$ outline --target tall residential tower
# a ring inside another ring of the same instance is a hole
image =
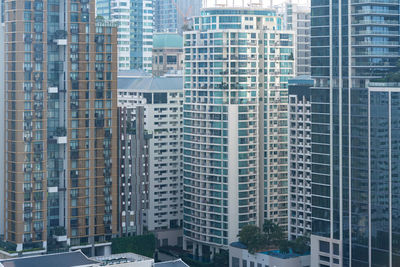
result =
[[[74,248],[88,248],[88,254],[101,254],[113,235],[117,233],[117,149],[116,48],[116,28],[108,24],[95,22],[95,5],[93,1],[63,0],[37,0],[33,1],[5,1],[6,35],[5,40],[6,74],[6,166],[5,170],[7,195],[2,196],[6,204],[6,241],[15,245],[17,251],[35,248],[56,249],[70,246]]]
[[[110,21],[116,24],[118,28],[117,40],[118,44],[118,69],[120,70],[141,69],[151,73],[152,61],[152,37],[154,29],[153,14],[154,7],[153,0],[95,0],[96,4],[96,14],[100,20],[100,18],[106,21]]]
[[[184,248],[191,249],[195,257],[206,261],[221,249],[226,249],[230,242],[236,241],[240,229],[245,225],[252,224],[262,225],[265,219],[271,219],[283,226],[287,225],[288,195],[287,142],[288,135],[287,130],[287,79],[293,76],[294,58],[293,33],[281,30],[281,19],[274,10],[251,8],[215,8],[203,9],[201,17],[195,17],[193,30],[184,33],[185,70],[184,85]]]

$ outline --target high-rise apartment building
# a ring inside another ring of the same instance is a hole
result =
[[[183,123],[182,118],[183,84],[182,77],[145,77],[147,78],[131,79],[127,78],[119,79],[118,101],[123,113],[121,113],[121,121],[125,121],[123,125],[128,125],[133,131],[125,136],[121,135],[122,151],[123,172],[121,174],[121,193],[128,194],[132,193],[131,200],[126,196],[121,196],[123,202],[121,211],[124,212],[127,205],[131,204],[138,206],[131,215],[135,217],[139,211],[139,219],[135,221],[138,234],[144,230],[155,231],[173,229],[178,229],[182,227],[182,153],[181,148]],[[144,151],[136,151],[140,148]],[[136,157],[133,153],[139,153]],[[138,190],[141,195],[137,195]]]
[[[151,73],[152,69],[152,54],[153,36],[154,26],[153,15],[154,11],[153,0],[131,0],[130,3],[130,66],[131,69],[141,69]]]
[[[184,173],[184,248],[191,250],[195,257],[206,261],[220,249],[226,249],[231,242],[236,241],[240,229],[245,225],[252,224],[262,225],[265,219],[270,219],[286,227],[288,207],[288,154],[287,109],[288,99],[287,80],[294,75],[294,37],[292,33],[281,29],[281,17],[277,16],[275,10],[263,9],[254,7],[240,8],[215,8],[203,9],[202,16],[194,18],[193,30],[184,33],[185,68],[184,73],[184,145],[183,149]]]
[[[300,76],[301,75],[311,75],[311,11],[309,6],[305,6],[289,2],[284,4],[283,7],[284,27],[288,30],[294,31],[296,35],[295,41],[296,45],[296,53],[295,57],[296,67],[296,74]]]
[[[151,73],[152,61],[152,45],[153,39],[152,35],[154,30],[153,13],[154,6],[152,0],[96,0],[96,15],[102,18],[102,19],[114,22],[118,27],[117,41],[118,43],[118,69],[120,70],[141,69]]]
[[[399,266],[400,262],[399,231],[400,219],[397,205],[399,198],[397,191],[398,169],[396,138],[397,116],[398,105],[396,89],[388,86],[370,87],[371,79],[380,78],[395,70],[399,59],[399,2],[395,0],[371,2],[358,0],[349,2],[327,1],[312,1],[312,76],[315,80],[315,87],[311,89],[312,109],[312,232],[311,240],[312,266]]]
[[[6,193],[3,197],[5,205],[5,240],[10,244],[14,244],[17,251],[36,248],[51,249],[70,247],[86,249],[89,254],[101,254],[113,235],[117,233],[117,129],[116,68],[117,51],[116,42],[116,28],[109,24],[95,22],[95,5],[93,1],[62,0],[37,0],[33,1],[5,1],[5,44],[6,136]]]
[[[311,232],[311,95],[310,90],[313,85],[313,80],[306,76],[299,76],[289,80],[289,84],[288,88],[289,92],[289,146],[289,205],[288,236],[290,240],[294,240],[298,237],[305,236],[309,236]]]
[[[119,108],[119,132],[120,136],[119,145],[119,175],[120,179],[119,183],[120,187],[120,229],[122,236],[141,235],[144,233],[144,213],[149,207],[149,140],[152,136],[151,132],[146,131],[144,125],[145,118],[144,111],[144,106],[125,105]]]
[[[131,42],[130,25],[130,0],[111,0],[111,21],[117,24],[118,30],[117,36],[118,50],[118,70],[130,70],[130,59],[131,54],[130,51],[131,47],[130,46]]]
[[[155,0],[154,3],[155,7],[154,11],[155,17],[154,16],[155,28],[156,32],[172,32],[182,34],[183,31],[188,28],[191,24],[192,17],[200,15],[200,11],[202,6],[202,0]]]

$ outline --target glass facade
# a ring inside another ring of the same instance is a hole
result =
[[[340,1],[313,0],[311,25],[312,75],[316,82],[311,94],[312,102],[312,205],[312,234],[322,240],[328,240],[334,245],[341,244],[341,265],[346,266],[387,266],[389,249],[382,245],[382,240],[374,240],[374,234],[388,228],[387,222],[381,222],[390,216],[390,211],[385,208],[387,200],[382,199],[383,192],[388,195],[387,187],[378,185],[388,162],[381,150],[386,150],[384,142],[372,143],[374,139],[388,138],[388,132],[376,132],[379,126],[372,116],[382,116],[381,123],[385,121],[385,115],[376,109],[376,113],[369,113],[377,103],[369,101],[368,85],[371,79],[381,77],[395,68],[399,57],[399,2],[395,1]],[[387,211],[386,215],[373,211],[379,208],[381,212]],[[386,238],[382,231],[382,239],[391,239],[391,234]]]
[[[147,72],[151,72],[152,68],[152,57],[153,35],[154,28],[153,15],[153,11],[154,9],[152,0],[130,0],[130,69],[141,69]]]

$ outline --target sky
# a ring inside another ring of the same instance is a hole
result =
[[[227,4],[229,6],[233,6],[231,5],[238,6],[243,6],[243,4],[246,6],[250,3],[260,4],[265,7],[269,7],[271,5],[271,1],[273,5],[277,5],[285,2],[289,2],[290,0],[203,0],[205,6],[213,7],[216,5],[223,5]],[[292,0],[292,3],[303,4],[301,5],[306,5],[308,4],[310,0]]]

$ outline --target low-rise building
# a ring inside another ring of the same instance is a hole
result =
[[[239,242],[235,242],[230,244],[229,249],[229,267],[295,267],[310,267],[310,254],[302,255],[291,252],[289,253],[282,253],[278,250],[271,250],[259,252],[252,254],[247,250],[246,246]]]
[[[183,69],[183,38],[181,35],[174,33],[158,33],[153,35],[153,65],[152,72],[154,76],[162,76],[170,72],[178,71]]]
[[[76,251],[53,254],[30,256],[8,259],[4,260],[0,260],[0,267],[55,267],[53,266],[62,267],[106,267],[110,266],[115,267],[190,267],[180,259],[156,263],[155,264],[154,259],[133,253],[127,253],[115,254],[107,256],[101,256],[89,258],[79,250]]]

